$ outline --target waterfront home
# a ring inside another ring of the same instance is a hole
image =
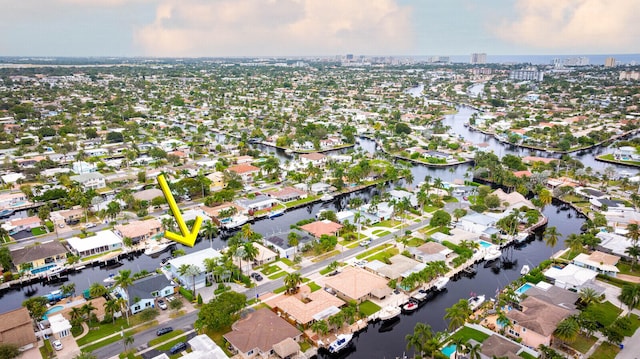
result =
[[[123,245],[122,239],[120,237],[110,230],[105,230],[96,232],[95,235],[84,238],[74,237],[66,239],[70,249],[73,253],[82,257],[90,256],[115,250],[121,249]]]
[[[114,228],[114,232],[122,238],[131,238],[132,242],[136,243],[150,239],[155,237],[162,233],[162,225],[160,221],[154,218],[140,221],[133,221],[129,223],[116,225]]]
[[[577,266],[573,264],[569,264],[561,268],[554,266],[548,269],[543,273],[545,277],[551,279],[554,285],[564,289],[572,289],[578,291],[583,288],[593,288],[595,285],[595,279],[598,273],[595,271],[582,267]]]
[[[236,202],[239,206],[244,208],[246,211],[250,212],[262,210],[270,208],[278,204],[277,200],[266,195],[261,194],[256,196],[253,198],[245,198],[237,199]]]
[[[531,209],[535,209],[536,207],[520,193],[516,191],[507,194],[501,189],[496,189],[492,194],[496,195],[500,200],[502,207],[505,211],[509,212],[513,209],[519,209],[522,207],[526,207]],[[508,203],[505,207],[504,203]]]
[[[254,266],[258,266],[275,261],[277,258],[278,254],[270,249],[265,247],[259,243],[252,243],[257,250],[258,248],[258,253],[256,257],[253,262]]]
[[[337,235],[339,231],[343,226],[340,224],[327,220],[323,220],[305,224],[299,228],[309,233],[315,237],[319,238],[323,235]]]
[[[79,175],[88,173],[97,172],[97,167],[95,164],[86,162],[84,161],[77,161],[72,164],[72,168],[73,172]]]
[[[56,213],[56,217],[60,219],[65,223],[69,224],[70,223],[75,223],[79,221],[85,216],[85,211],[81,208],[77,208],[73,209],[67,210],[62,210],[57,212],[53,212],[51,215],[52,219],[54,217],[54,213]]]
[[[381,202],[377,204],[377,207],[372,207],[370,203],[364,205],[360,207],[361,213],[365,213],[370,214],[369,219],[372,215],[375,220],[371,222],[373,224],[382,221],[389,220],[393,214],[395,208],[387,202]]]
[[[400,202],[406,198],[408,199],[412,207],[416,208],[418,205],[417,196],[414,194],[410,192],[402,190],[391,190],[387,192],[389,194],[391,198],[396,200],[396,202]]]
[[[616,266],[620,258],[617,256],[598,251],[595,251],[590,254],[582,253],[575,257],[572,262],[577,266],[587,268],[608,276],[615,277],[619,270]]]
[[[359,303],[374,297],[381,299],[385,296],[388,291],[387,280],[377,275],[360,268],[347,266],[341,272],[336,275],[326,279],[324,285],[336,294],[338,297],[346,302],[355,301]],[[386,293],[381,296],[378,293]]]
[[[327,160],[327,156],[320,153],[309,153],[307,154],[300,154],[299,157],[300,163],[300,167],[305,168],[311,165],[314,167],[322,167],[326,164]]]
[[[307,198],[307,192],[293,187],[286,187],[278,191],[268,193],[269,196],[281,202],[286,202],[295,201],[301,199]]]
[[[512,336],[522,339],[523,344],[530,347],[536,348],[542,345],[549,346],[555,329],[561,321],[570,316],[578,312],[574,309],[568,309],[552,304],[531,296],[527,296],[524,300],[520,302],[521,310],[514,309],[507,311],[506,315],[512,323],[512,327],[508,328],[507,332]]]
[[[155,274],[150,276],[134,281],[132,285],[127,288],[127,292],[118,287],[115,290],[119,295],[127,301],[128,307],[132,314],[135,314],[145,309],[155,307],[157,299],[169,296],[175,294],[176,289],[172,282],[167,279],[163,274]]]
[[[41,219],[37,216],[31,216],[33,217],[20,218],[12,219],[7,221],[0,226],[7,231],[11,235],[15,234],[21,231],[26,231],[24,230],[30,231],[33,229],[41,227],[42,223]]]
[[[231,166],[227,168],[228,171],[233,172],[239,175],[245,183],[251,182],[254,176],[260,172],[260,168],[249,164],[243,163],[244,164],[239,164]]]
[[[321,182],[317,182],[319,183],[314,183],[309,186],[308,185],[309,192],[310,192],[315,195],[318,195],[331,192],[331,191],[335,189],[329,184]],[[301,190],[306,190],[307,186],[306,184],[296,184],[294,187]]]
[[[516,354],[524,350],[522,346],[500,335],[494,334],[483,341],[481,347],[480,352],[484,357],[489,358],[507,358],[511,359],[522,358]]]
[[[42,243],[37,243],[23,247],[10,250],[12,261],[16,268],[30,267],[32,273],[37,273],[52,267],[57,263],[64,263],[66,260],[67,249],[58,240],[52,240]]]
[[[589,199],[609,199],[610,197],[609,195],[601,191],[592,188],[584,187],[576,187],[575,190],[575,194],[583,197]]]
[[[17,173],[11,172],[0,176],[0,178],[4,184],[13,184],[17,182],[18,180],[26,178],[22,173]]]
[[[397,254],[390,258],[389,259],[390,264],[378,267],[375,273],[389,280],[398,280],[406,277],[422,270],[427,266],[423,263],[407,257],[401,254]]]
[[[89,173],[84,173],[79,175],[71,176],[70,179],[72,181],[77,182],[82,186],[85,191],[91,190],[91,189],[95,190],[106,187],[105,176],[100,173],[96,172]]]
[[[255,358],[267,358],[274,354],[274,346],[288,339],[293,339],[296,343],[300,340],[302,333],[295,327],[265,307],[248,314],[245,318],[239,320],[232,325],[232,331],[225,334],[223,336],[240,358],[246,359]]]
[[[72,326],[70,323],[70,321],[61,314],[56,314],[48,317],[48,319],[50,326],[51,333],[55,339],[60,339],[71,335],[71,330]]]
[[[172,259],[168,263],[169,267],[169,271],[172,277],[177,280],[188,289],[193,288],[195,281],[195,288],[197,289],[205,287],[206,283],[206,268],[203,261],[208,258],[219,258],[223,255],[218,251],[211,248],[207,248],[202,250]],[[194,265],[198,268],[200,272],[197,276],[183,275],[180,274],[180,268],[184,265]]]
[[[323,320],[332,315],[338,313],[345,302],[333,295],[323,290],[306,293],[302,293],[301,297],[295,296],[281,296],[269,302],[274,311],[283,317],[305,327],[305,328],[314,321]]]
[[[273,249],[277,251],[282,258],[291,258],[306,245],[311,243],[316,239],[305,232],[299,231],[294,229],[290,231],[281,233],[275,233],[271,235],[267,235],[263,237],[263,243],[267,246],[273,247]],[[298,245],[294,247],[290,243],[288,234],[292,232],[297,235]]]
[[[0,314],[0,344],[12,344],[17,346],[22,351],[28,350],[37,346],[37,340],[33,328],[33,322],[27,309],[21,306],[20,308]]]
[[[224,180],[224,176],[223,172],[216,171],[205,176],[211,181],[210,187],[210,191],[218,191],[222,190],[225,186]]]
[[[622,147],[618,147],[614,152],[613,155],[616,160],[629,161],[640,161],[640,154],[638,154],[636,147],[632,146],[620,146]]]
[[[487,228],[495,225],[497,221],[495,218],[479,213],[472,213],[460,218],[457,224],[457,227],[465,231],[477,234],[483,233]]]
[[[0,194],[0,208],[6,208],[16,206],[22,204],[26,204],[28,199],[24,193],[20,192],[12,192],[10,193],[4,193]]]
[[[434,262],[439,261],[447,261],[451,257],[454,252],[447,247],[439,243],[430,241],[418,247],[409,247],[408,249],[415,259],[421,262],[426,263]]]
[[[615,233],[603,232],[599,232],[595,236],[601,240],[601,241],[597,248],[598,250],[603,252],[612,254],[631,260],[625,250],[633,245],[633,241],[629,238],[625,236]]]

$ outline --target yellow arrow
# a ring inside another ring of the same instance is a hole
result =
[[[157,178],[159,184],[169,205],[171,210],[180,229],[182,235],[168,231],[165,231],[164,235],[166,238],[188,246],[193,247],[202,223],[202,217],[197,216],[195,220],[194,227],[190,233],[167,183],[163,175],[161,174],[157,176]]]

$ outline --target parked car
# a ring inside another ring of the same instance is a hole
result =
[[[87,222],[89,223],[86,223],[84,227],[87,229],[90,228],[96,227],[96,224],[91,222]]]
[[[362,247],[368,246],[371,242],[371,240],[364,240],[362,241],[361,241],[359,245]]]
[[[263,279],[263,278],[259,273],[255,272],[250,275],[250,276],[256,280],[257,281],[262,281]]]
[[[169,351],[171,355],[173,355],[181,352],[187,349],[187,344],[184,342],[180,342],[176,344],[169,350]]]
[[[156,331],[157,336],[160,336],[173,331],[173,328],[171,327],[163,327],[165,328],[161,328]]]
[[[166,310],[168,308],[167,305],[163,299],[158,299],[157,303],[158,305],[162,310]]]
[[[60,340],[57,340],[53,341],[52,345],[56,351],[59,351],[63,349],[63,346]]]

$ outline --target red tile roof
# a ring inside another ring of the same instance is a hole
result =
[[[324,220],[322,221],[318,221],[304,225],[299,228],[310,233],[318,238],[324,235],[335,235],[343,226],[340,224],[332,222],[328,220]]]

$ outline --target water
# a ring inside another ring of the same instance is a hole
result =
[[[531,288],[532,288],[533,285],[529,283],[525,283],[515,291],[518,295],[521,295]]]
[[[447,346],[442,349],[440,351],[448,357],[450,357],[456,350],[456,345],[454,344],[452,344]]]
[[[58,312],[64,309],[64,306],[55,306],[46,311],[44,317],[43,315],[43,319],[48,319],[48,315],[50,315],[54,313]]]
[[[478,241],[483,248],[488,248],[492,246],[492,244],[483,240]]]

